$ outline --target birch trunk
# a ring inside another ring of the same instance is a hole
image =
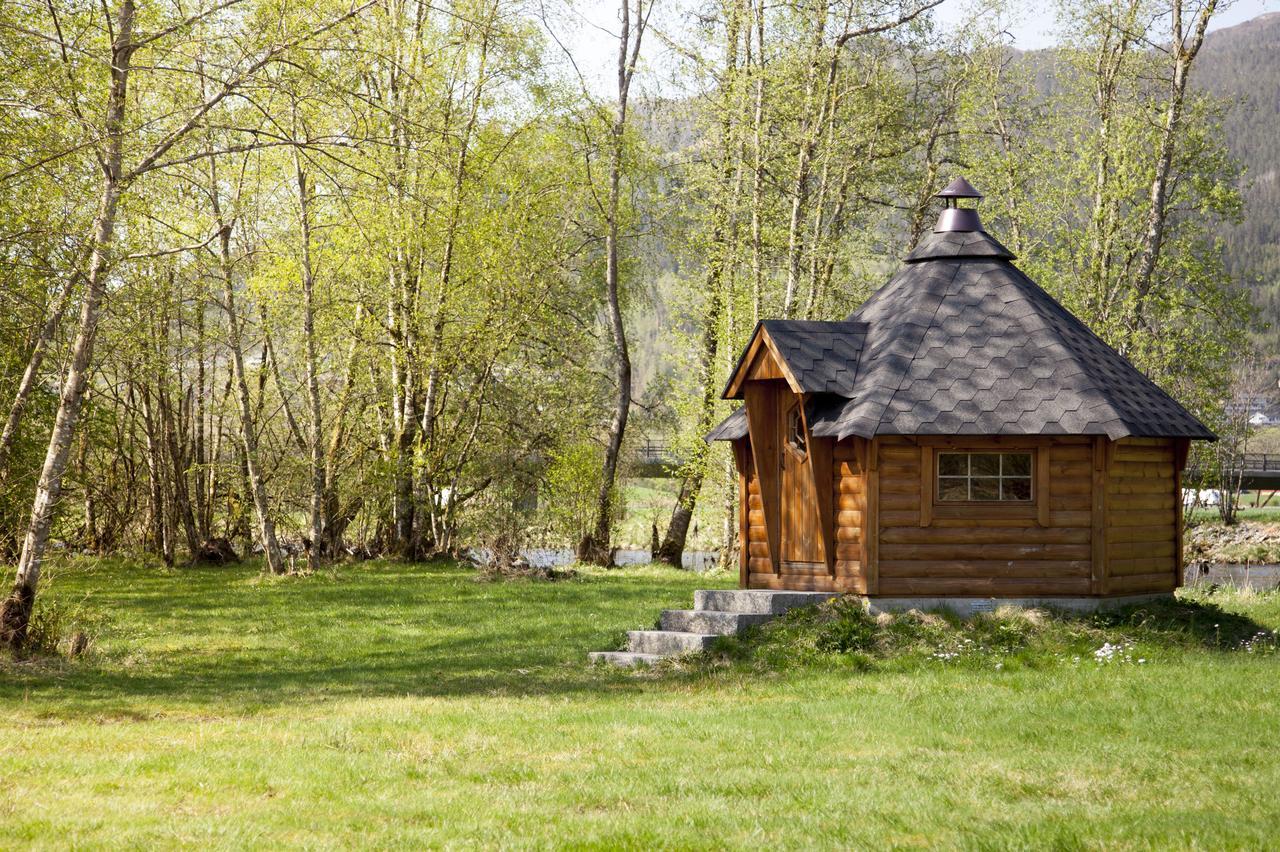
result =
[[[400,361],[393,365],[393,383],[397,389],[396,412],[397,432],[395,445],[396,455],[396,478],[393,497],[394,549],[401,559],[413,559],[416,555],[414,534],[416,515],[414,492],[414,467],[418,423],[417,408],[417,390],[412,360],[416,350],[416,337],[413,333],[415,307],[417,300],[417,283],[412,271],[406,269],[400,287],[399,303],[396,308],[398,325],[396,345],[393,349],[393,357],[399,355]],[[398,371],[398,381],[394,381]]]
[[[144,436],[147,453],[145,458],[147,463],[150,506],[150,532],[153,550],[161,556],[166,565],[170,566],[174,565],[174,553],[167,536],[165,519],[166,507],[163,480],[163,452],[156,425],[154,412],[150,400],[151,392],[144,386],[141,391]]]
[[[802,134],[790,195],[791,200],[788,227],[787,271],[783,300],[783,315],[790,319],[794,313],[796,292],[799,284],[804,246],[802,232],[808,196],[810,170],[821,130],[825,123],[827,106],[838,66],[838,49],[834,49],[829,61],[826,83],[818,116],[806,122],[802,129]],[[815,54],[810,62],[804,98],[807,110],[812,108],[816,92],[819,68],[818,55],[823,45],[826,16],[820,16],[816,24],[815,41]]]
[[[616,383],[614,407],[607,435],[593,528],[578,545],[577,556],[581,561],[607,566],[612,563],[610,541],[613,523],[613,491],[632,398],[632,368],[620,301],[618,238],[624,139],[627,121],[629,92],[647,19],[642,0],[636,0],[635,21],[633,25],[629,0],[621,0],[621,28],[617,60],[617,107],[609,138],[609,189],[606,206],[606,291],[608,324],[612,342]]]
[[[352,392],[359,341],[354,336],[348,349],[343,376],[324,457],[325,492],[323,501],[324,515],[323,557],[337,558],[341,552],[346,528],[362,501],[358,497],[346,511],[340,511],[337,478],[338,457],[345,433],[345,426]],[[354,325],[359,326],[363,316],[363,307],[357,304]],[[381,438],[383,433],[380,425],[378,432]]]
[[[74,278],[70,278],[64,285],[39,331],[12,403],[0,438],[0,485],[7,479],[9,457],[26,407],[49,348],[61,324],[73,290]]]
[[[1210,0],[1199,10],[1194,32],[1188,36],[1183,27],[1183,0],[1174,0],[1172,8],[1173,41],[1170,50],[1173,55],[1173,69],[1158,150],[1155,174],[1152,181],[1146,226],[1135,279],[1137,298],[1132,317],[1133,325],[1143,316],[1144,303],[1152,287],[1154,275],[1162,247],[1168,213],[1167,204],[1173,156],[1182,122],[1186,87],[1190,70],[1204,40],[1208,25],[1216,9],[1217,0]]]
[[[0,642],[19,649],[25,642],[53,519],[62,491],[63,479],[89,376],[93,351],[104,296],[109,252],[114,236],[118,204],[122,188],[122,152],[128,81],[133,50],[134,0],[121,0],[116,21],[116,34],[111,46],[111,68],[105,125],[106,145],[102,162],[104,175],[98,210],[93,227],[78,333],[74,342],[43,467],[40,476],[12,592],[0,608]]]
[[[308,439],[311,467],[310,526],[310,544],[307,548],[307,563],[310,570],[319,568],[322,557],[321,548],[324,535],[323,523],[325,500],[327,489],[324,459],[317,349],[315,334],[314,276],[311,258],[310,190],[297,148],[294,153],[296,179],[299,198],[301,250],[301,274],[303,293],[303,326],[306,354],[306,372],[309,419]]]
[[[462,202],[466,182],[471,142],[478,121],[488,63],[489,33],[487,29],[481,41],[476,78],[467,119],[460,136],[459,148],[453,171],[450,203],[433,312],[433,319],[428,347],[431,358],[422,415],[421,434],[426,457],[432,460],[439,459],[436,444],[442,358],[444,343],[445,314],[453,284],[453,270],[458,230],[461,224]],[[422,489],[430,508],[432,546],[437,545],[441,536],[437,516],[436,497],[433,471],[423,475]]]
[[[752,327],[761,320],[763,280],[763,231],[762,218],[764,175],[763,137],[764,117],[765,77],[766,68],[764,52],[765,18],[763,0],[754,0],[751,5],[755,30],[756,44],[755,92],[752,123],[753,127],[752,198],[751,223],[752,307]]]
[[[714,425],[718,387],[716,371],[721,319],[724,304],[725,270],[733,250],[730,237],[730,205],[736,205],[739,187],[735,186],[733,154],[735,135],[733,131],[732,110],[738,61],[739,18],[736,5],[730,5],[726,28],[725,70],[718,87],[729,101],[722,108],[720,125],[721,147],[712,212],[712,234],[706,281],[707,308],[703,318],[702,350],[700,360],[703,393],[696,427],[698,438],[669,523],[654,558],[676,567],[681,567],[689,528],[710,462],[710,447],[702,438]]]
[[[229,345],[237,404],[239,409],[241,440],[247,482],[254,507],[260,543],[263,548],[266,567],[271,574],[285,574],[285,566],[277,540],[260,463],[255,424],[256,420],[244,366],[242,329],[236,306],[230,247],[232,226],[222,222],[222,214],[216,199],[217,177],[211,161],[212,185],[215,189],[213,207],[221,227],[219,235],[219,263],[223,292],[224,308],[228,319]],[[264,359],[269,355],[264,351]]]

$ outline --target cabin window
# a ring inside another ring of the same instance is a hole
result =
[[[800,407],[797,405],[789,411],[787,430],[787,441],[790,448],[802,458],[807,454],[807,446],[804,425]]]
[[[1028,452],[940,452],[937,457],[937,499],[942,502],[1030,502],[1032,498],[1032,454]]]

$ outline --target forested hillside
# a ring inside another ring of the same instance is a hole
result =
[[[1280,258],[1280,13],[1270,13],[1230,28],[1208,34],[1203,63],[1197,70],[1195,84],[1214,95],[1233,101],[1223,120],[1222,130],[1229,150],[1246,167],[1242,189],[1245,205],[1243,221],[1222,230],[1227,243],[1227,263],[1232,272],[1250,283],[1263,320],[1270,328],[1260,336],[1272,355],[1280,353]]]

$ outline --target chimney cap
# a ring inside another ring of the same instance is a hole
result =
[[[938,219],[933,229],[935,233],[948,232],[985,232],[977,210],[969,208],[949,208],[941,211]]]
[[[979,199],[984,196],[963,177],[955,177],[944,189],[937,193],[935,197],[947,199],[970,198]]]

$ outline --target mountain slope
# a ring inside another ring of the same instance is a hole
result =
[[[1229,149],[1245,166],[1245,221],[1224,232],[1232,272],[1252,281],[1263,319],[1271,327],[1265,338],[1272,350],[1280,349],[1280,237],[1280,59],[1280,13],[1270,13],[1208,35],[1191,82],[1207,92],[1236,101],[1223,123]]]

